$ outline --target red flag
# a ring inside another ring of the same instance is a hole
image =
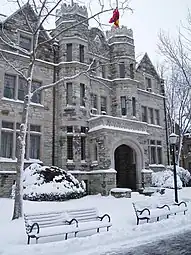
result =
[[[116,8],[113,12],[113,16],[112,17],[109,21],[109,23],[115,23],[113,24],[117,27],[119,27],[119,12],[117,6]]]

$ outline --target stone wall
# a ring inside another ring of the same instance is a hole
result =
[[[11,196],[12,186],[14,183],[16,176],[15,172],[14,174],[13,174],[6,172],[8,173],[0,173],[0,197],[9,197]]]
[[[91,171],[86,172],[80,171],[70,171],[70,173],[74,175],[79,181],[83,181],[82,180],[86,183],[87,193],[91,195],[100,193],[103,195],[109,195],[110,190],[115,187],[116,187],[116,171],[113,169],[106,169],[105,171],[101,170]]]

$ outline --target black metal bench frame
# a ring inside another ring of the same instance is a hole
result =
[[[40,233],[40,227],[38,223],[36,222],[29,226],[28,227],[30,228],[27,232],[28,237],[27,244],[30,244],[30,239],[34,238],[36,239],[36,243],[38,243],[38,239],[41,237],[38,237],[39,231]],[[73,231],[70,231],[62,233],[59,233],[65,235],[65,240],[67,240],[69,232],[70,233],[74,233],[75,238],[76,237],[78,232],[87,231],[85,230],[80,230],[79,226],[80,222],[76,219],[74,218],[69,221],[64,221],[65,224],[66,222],[66,226],[71,225],[74,221],[75,223],[75,228],[77,228]],[[106,216],[108,218],[108,222],[111,222],[111,217],[107,214],[102,215],[104,216],[97,216],[97,220],[98,218],[101,222]],[[101,227],[94,227],[89,229],[96,229],[98,234],[99,232]],[[36,233],[34,235],[30,235],[34,229],[35,226],[36,228]],[[109,231],[110,226],[106,226],[107,231]],[[90,223],[92,222],[90,221],[89,221]]]

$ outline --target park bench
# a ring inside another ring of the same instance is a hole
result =
[[[166,197],[160,196],[161,197],[156,197],[157,201],[153,202],[152,200],[141,201],[139,202],[133,203],[133,208],[134,208],[137,219],[137,225],[138,225],[140,220],[146,220],[147,222],[148,223],[151,218],[156,218],[158,222],[161,216],[168,218],[169,218],[169,216],[174,214],[175,215],[178,213],[183,212],[185,216],[185,212],[188,210],[186,202],[182,201],[178,203],[176,203],[171,199]]]
[[[158,222],[161,216],[169,218],[170,212],[169,207],[165,205],[156,207],[153,208],[152,205],[148,204],[146,205],[145,203],[141,202],[135,202],[137,203],[132,203],[134,208],[137,220],[137,226],[139,223],[139,221],[144,220],[148,221],[146,222],[148,223],[151,218],[156,218]]]
[[[185,201],[180,201],[182,202],[177,203],[172,199],[168,197],[162,196],[161,195],[157,202],[157,206],[168,206],[170,211],[171,216],[172,214],[177,215],[175,214],[183,212],[185,216],[186,211],[188,210],[187,205]]]
[[[106,228],[107,232],[112,225],[110,216],[107,214],[105,214],[101,217],[98,216],[97,208],[88,208],[84,209],[69,210],[56,212],[46,212],[31,214],[24,214],[24,218],[25,222],[26,232],[28,236],[28,244],[30,244],[30,239],[35,238],[37,244],[39,238],[46,237],[56,236],[61,235],[65,235],[65,241],[68,237],[68,234],[72,234],[76,237],[77,233],[84,231],[92,230],[96,229],[98,233],[101,228]]]

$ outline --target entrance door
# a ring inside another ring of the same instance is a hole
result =
[[[120,145],[115,151],[115,168],[117,172],[117,187],[122,188],[130,188],[134,190],[136,189],[136,164],[135,159],[136,161],[135,152],[129,146],[125,145]]]

